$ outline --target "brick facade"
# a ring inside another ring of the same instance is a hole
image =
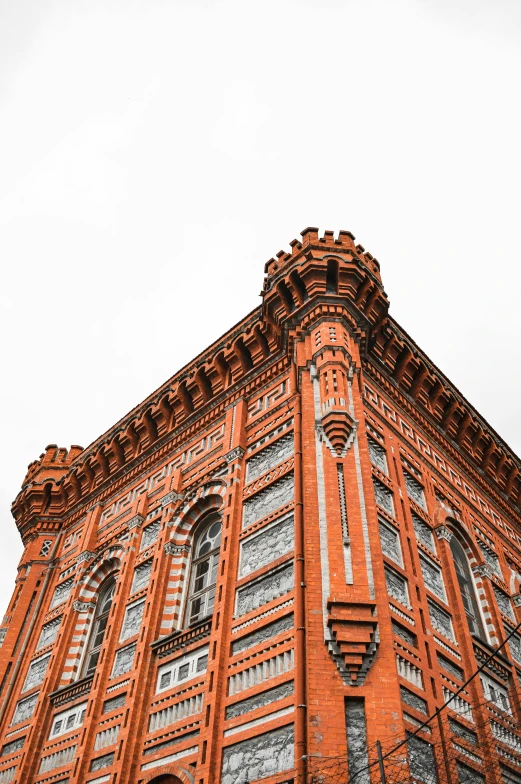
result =
[[[374,753],[378,740],[386,751],[419,727],[489,657],[521,620],[521,464],[514,454],[390,316],[377,261],[346,232],[318,234],[312,227],[266,264],[262,305],[86,449],[49,447],[29,468],[12,511],[25,546],[12,599],[0,631],[0,783],[49,784],[180,782],[185,784],[310,781],[380,781]],[[392,759],[394,781],[520,783],[521,779],[521,632],[509,641],[438,717]]]

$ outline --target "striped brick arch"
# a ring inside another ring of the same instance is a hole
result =
[[[100,586],[109,576],[118,572],[121,566],[120,556],[124,549],[120,546],[114,546],[102,554],[99,559],[92,563],[81,580],[78,601],[87,604],[85,608],[78,611],[77,618],[72,639],[72,643],[69,649],[61,680],[61,686],[77,679],[85,645],[89,635],[98,593]]]
[[[140,779],[140,784],[178,784],[182,781],[182,784],[194,784],[195,780],[195,768],[190,765],[181,765],[173,763],[156,768]]]
[[[224,481],[215,481],[201,486],[184,505],[170,524],[172,530],[168,544],[171,561],[167,588],[160,631],[161,636],[168,635],[178,627],[184,601],[184,587],[188,578],[190,559],[190,551],[194,531],[200,521],[211,512],[220,512],[224,504],[224,496],[228,487]]]

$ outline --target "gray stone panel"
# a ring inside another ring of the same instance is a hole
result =
[[[260,693],[241,701],[228,706],[225,713],[225,719],[231,719],[248,713],[291,695],[294,693],[294,682],[290,681],[279,686]]]
[[[404,471],[404,480],[407,492],[410,498],[418,505],[423,508],[426,508],[425,502],[424,491],[423,487],[420,482],[405,470]]]
[[[393,633],[412,646],[417,648],[417,638],[415,634],[393,620],[392,623]]]
[[[456,679],[463,681],[464,677],[464,673],[462,669],[453,663],[445,657],[439,653],[437,655],[439,664],[441,668],[442,668]]]
[[[373,484],[376,503],[380,506],[392,516],[394,516],[394,504],[392,491],[384,484],[373,477]]]
[[[477,742],[478,743],[476,734],[455,720],[451,717],[448,718],[450,728],[453,733],[458,737],[462,738],[472,745],[477,746]]]
[[[385,568],[385,575],[388,594],[394,599],[404,606],[408,608],[408,593],[407,582],[403,577],[393,570],[389,568]]]
[[[267,516],[293,500],[294,496],[294,478],[292,473],[283,477],[245,501],[243,505],[243,527],[245,528],[260,519]]]
[[[159,534],[161,526],[161,520],[157,520],[144,528],[143,530],[140,549],[142,550],[146,548],[157,541]]]
[[[368,435],[368,443],[371,462],[385,474],[389,473],[388,472],[386,454],[386,449]]]
[[[293,513],[282,520],[251,536],[241,542],[241,552],[239,578],[243,577],[259,569],[292,550],[294,546],[294,524]]]
[[[369,761],[368,757],[367,736],[364,701],[359,699],[352,699],[348,698],[345,702],[345,712],[346,728],[348,747],[348,772],[350,781],[356,773],[356,781],[359,784],[369,784],[370,780],[369,771],[366,769]]]
[[[390,525],[383,523],[380,519],[379,524],[380,537],[382,552],[397,563],[401,565],[402,563],[401,550],[398,530],[393,529]]]
[[[141,564],[135,569],[133,581],[131,589],[131,594],[141,590],[149,585],[153,562],[152,559]]]
[[[407,747],[410,771],[412,779],[427,784],[436,784],[438,780],[437,778],[434,754],[432,745],[426,741],[416,736],[409,736],[407,742]]]
[[[495,585],[492,585],[497,603],[501,613],[508,617],[513,621],[515,621],[515,619],[511,602],[509,596],[500,589]]]
[[[270,444],[263,449],[247,461],[246,482],[249,483],[269,470],[283,462],[293,454],[294,448],[293,432],[289,432]]]
[[[143,600],[127,608],[126,610],[120,637],[120,642],[123,642],[138,633],[140,629],[145,606],[145,601]]]
[[[274,599],[292,591],[294,586],[294,573],[293,562],[281,569],[271,573],[260,579],[248,584],[237,591],[237,608],[236,615],[241,616],[254,610],[266,604]]]
[[[292,613],[262,627],[240,638],[232,643],[232,655],[236,654],[262,643],[283,632],[293,628],[294,624],[294,617]]]
[[[455,641],[454,633],[452,623],[451,616],[436,604],[429,601],[429,610],[431,623],[435,631],[437,631],[451,641]]]
[[[420,563],[425,586],[444,602],[446,599],[446,595],[441,570],[440,568],[425,557],[420,556]]]
[[[428,524],[422,520],[419,516],[412,512],[412,517],[413,525],[416,537],[420,542],[433,552],[436,552],[435,544],[432,530]]]
[[[40,659],[31,663],[21,692],[24,692],[42,683],[44,679],[48,664],[49,664],[51,654],[49,654]]]
[[[117,651],[115,659],[111,678],[115,678],[132,670],[136,648],[136,644],[133,644]]]
[[[427,715],[427,705],[426,701],[422,699],[404,687],[400,685],[400,692],[402,701],[409,706],[421,713]]]
[[[36,650],[43,648],[51,644],[56,640],[59,628],[62,620],[62,615],[46,624],[42,628],[37,645]]]
[[[32,717],[39,694],[38,692],[25,699],[18,702],[16,706],[11,724],[15,724],[28,719]]]
[[[462,784],[484,784],[485,780],[485,776],[479,773],[473,769],[457,760],[456,764],[458,776],[458,781]]]
[[[221,784],[243,784],[272,776],[294,767],[294,733],[293,724],[259,735],[225,748],[223,752],[222,773]]]

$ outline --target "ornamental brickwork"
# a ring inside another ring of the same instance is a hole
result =
[[[0,630],[0,784],[164,784],[380,782],[420,781],[426,784],[521,784],[521,571],[521,462],[389,314],[378,262],[349,233],[307,229],[266,265],[261,305],[86,449],[51,446],[31,465],[11,509],[25,547],[12,597]]]

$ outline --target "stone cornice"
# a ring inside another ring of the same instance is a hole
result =
[[[494,484],[496,491],[519,515],[521,490],[521,461],[517,456],[447,378],[422,351],[392,317],[388,317],[380,326],[371,341],[371,347],[365,358],[423,415],[442,437],[481,476],[488,485]]]
[[[503,511],[508,518],[508,523],[521,529],[521,522],[518,508],[507,501],[502,493],[495,488],[492,480],[484,477],[482,472],[478,471],[475,466],[462,451],[456,448],[436,424],[426,416],[426,412],[418,407],[386,374],[366,357],[363,362],[364,373],[385,393],[397,404],[406,415],[420,427],[427,436],[433,440],[447,456],[467,474],[483,493],[493,500],[495,505]],[[445,483],[447,478],[436,472]]]

